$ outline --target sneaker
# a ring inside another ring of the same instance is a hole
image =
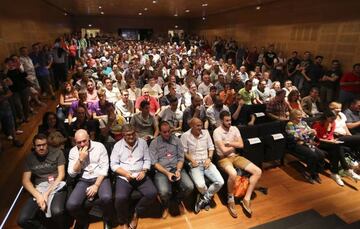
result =
[[[341,178],[338,174],[331,174],[331,178],[340,186],[344,186],[344,183]]]
[[[235,207],[235,202],[228,202],[228,206],[227,207],[230,214],[233,218],[237,218],[238,217]]]
[[[345,174],[353,179],[357,182],[359,179],[360,181],[360,176],[357,174],[351,169],[348,170],[343,173]]]
[[[204,207],[205,211],[209,211],[210,209],[210,203],[208,204]]]
[[[195,205],[195,212],[196,214],[200,212],[201,209],[205,208],[206,205],[208,205],[208,200],[206,200],[203,196]]]
[[[250,207],[250,200],[248,200],[242,199],[244,200],[240,200],[242,201],[240,202],[243,207],[248,214],[251,215],[252,213],[252,211]]]

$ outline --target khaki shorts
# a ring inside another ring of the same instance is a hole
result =
[[[249,165],[251,162],[245,158],[241,156],[237,155],[229,157],[226,157],[218,161],[218,163],[219,167],[223,170],[225,170],[226,167],[230,165],[236,168],[245,169],[247,165]]]

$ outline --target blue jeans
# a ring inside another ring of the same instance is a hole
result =
[[[214,194],[218,192],[224,184],[224,180],[220,173],[216,167],[212,162],[206,170],[202,164],[201,163],[198,167],[192,168],[191,168],[190,172],[190,176],[191,176],[199,192],[207,198],[210,199],[212,198]],[[210,186],[208,188],[206,185],[205,180],[205,176],[212,182]]]
[[[194,185],[191,179],[184,169],[181,172],[181,178],[179,181],[175,182],[170,182],[167,176],[160,172],[156,172],[154,179],[155,186],[157,187],[160,198],[163,206],[166,208],[168,207],[169,201],[172,195],[173,191],[173,186],[177,189],[177,193],[176,198],[179,201],[186,197],[190,195],[194,188]]]

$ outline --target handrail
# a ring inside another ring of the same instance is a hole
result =
[[[0,229],[2,229],[4,226],[6,222],[14,207],[24,187],[22,185],[20,189],[18,192],[16,197],[8,211],[7,214],[6,214],[4,219],[0,226]]]

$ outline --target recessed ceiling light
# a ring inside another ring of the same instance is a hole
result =
[[[175,28],[178,28],[178,25],[175,25]]]
[[[137,14],[140,16],[143,14],[140,12]]]
[[[155,0],[153,0],[152,3],[155,4],[158,2]]]
[[[256,6],[256,10],[260,10],[261,8],[261,6]]]
[[[203,19],[205,22],[206,18],[207,17],[202,17],[202,21]]]
[[[87,25],[90,27],[92,27],[92,24]]]
[[[101,14],[103,15],[104,13],[102,10]]]
[[[209,5],[207,3],[203,3],[202,6],[203,7],[207,7]]]
[[[144,11],[147,11],[148,9],[149,8],[144,8]]]
[[[179,15],[176,13],[173,15],[176,17]]]
[[[103,7],[101,6],[97,7],[100,9]]]
[[[64,16],[67,16],[68,15],[67,12],[64,12]]]
[[[188,9],[186,9],[185,12],[188,13],[191,11]]]

